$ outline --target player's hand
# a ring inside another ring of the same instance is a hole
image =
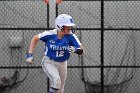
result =
[[[76,52],[77,49],[75,47],[71,46],[69,46],[69,53],[73,53]]]
[[[26,61],[31,64],[33,63],[33,54],[31,53],[26,53]]]

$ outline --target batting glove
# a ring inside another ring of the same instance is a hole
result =
[[[33,63],[33,54],[31,53],[26,53],[26,61],[30,63]]]
[[[75,47],[71,46],[69,46],[69,53],[73,53],[76,52],[77,49]]]

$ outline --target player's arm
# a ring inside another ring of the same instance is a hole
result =
[[[44,42],[46,42],[48,37],[51,33],[55,33],[53,32],[45,31],[41,33],[39,33],[39,34],[34,36],[31,41],[28,53],[33,53],[33,52],[38,41],[40,40]]]
[[[40,40],[44,42],[46,42],[48,37],[50,34],[50,32],[49,31],[45,31],[41,33],[39,33],[39,34],[34,36],[32,39],[30,44],[28,53],[26,55],[26,61],[30,63],[32,63],[33,59],[33,54],[35,47],[36,46],[38,41]]]
[[[26,61],[30,63],[33,63],[33,54],[35,47],[36,46],[39,39],[38,35],[35,35],[32,39],[30,44],[28,53],[26,53]]]
[[[28,53],[33,53],[34,50],[36,45],[37,45],[37,43],[39,39],[38,35],[35,35],[32,39],[30,45]]]
[[[83,48],[81,44],[79,49],[78,47],[75,52],[76,53],[80,55],[84,54],[83,53]]]
[[[72,46],[71,47],[75,54],[76,52],[78,55],[82,55],[83,53],[83,49],[82,45],[80,41],[74,33],[71,39],[72,41],[72,45],[71,43]]]

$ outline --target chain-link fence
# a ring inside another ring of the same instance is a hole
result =
[[[84,54],[80,57],[75,54],[71,55],[70,59],[68,61],[68,75],[67,79],[64,93],[139,93],[140,88],[139,77],[140,76],[139,71],[140,66],[139,63],[140,48],[139,50],[140,42],[140,31],[140,18],[139,14],[140,12],[139,7],[140,1],[115,0],[84,0],[63,0],[60,4],[56,6],[56,15],[63,13],[69,14],[74,18],[76,34],[82,43],[84,48]],[[46,30],[53,29],[51,28],[55,26],[48,24],[54,22],[49,15],[49,6],[42,0],[1,0],[0,3],[0,44],[0,93],[47,93],[49,86],[49,82],[46,75],[42,70],[41,66],[41,62],[43,55],[44,46],[41,41],[37,45],[34,52],[34,64],[30,65],[26,64],[25,59],[25,53],[27,52],[31,38],[35,35]]]

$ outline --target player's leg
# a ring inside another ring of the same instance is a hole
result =
[[[43,66],[43,70],[47,75],[51,81],[52,83],[50,90],[50,93],[58,93],[56,92],[60,89],[61,83],[61,81],[58,70],[57,69],[54,65],[45,63]]]
[[[62,62],[64,63],[60,63],[58,71],[59,71],[59,73],[61,80],[61,86],[59,92],[59,93],[63,93],[66,79],[67,75],[67,62]]]
[[[50,90],[50,92],[48,93],[58,93],[59,88],[60,90],[61,85],[61,81],[57,67],[52,63],[54,62],[47,62],[50,60],[44,60],[44,62],[42,64],[43,71],[45,72],[51,81],[52,83]]]

